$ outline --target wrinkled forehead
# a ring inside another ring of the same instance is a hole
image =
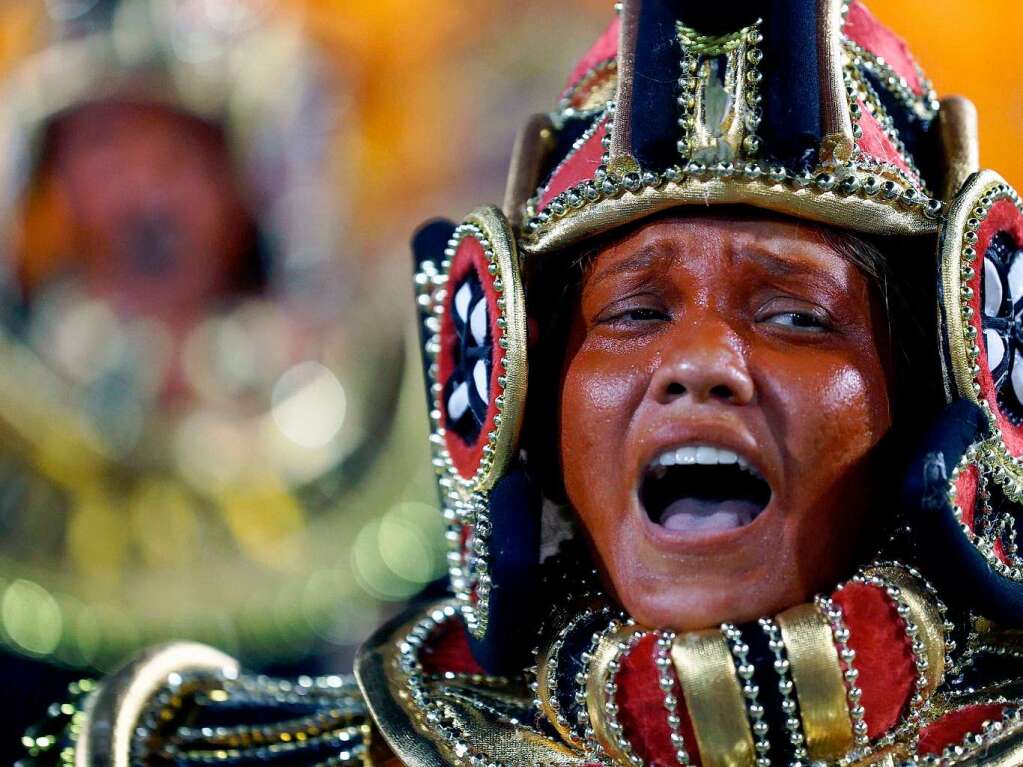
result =
[[[840,288],[849,288],[859,264],[849,256],[852,248],[847,235],[838,230],[788,217],[770,215],[751,210],[736,210],[727,212],[697,213],[674,213],[646,220],[602,242],[592,244],[580,257],[583,287],[636,275],[665,273],[670,270],[686,272],[698,279],[702,270],[715,264],[744,269],[751,269],[781,278],[807,276],[826,278]]]

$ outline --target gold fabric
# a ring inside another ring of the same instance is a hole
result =
[[[534,726],[529,716],[513,717],[506,712],[528,710],[531,694],[523,676],[504,678],[462,673],[426,674],[408,650],[443,622],[459,619],[454,601],[447,600],[387,626],[365,644],[357,659],[357,677],[375,728],[370,749],[358,756],[364,765],[407,765],[411,767],[468,767],[479,763],[527,766],[585,767],[596,763],[629,767],[636,757],[619,749],[594,751],[558,740]],[[755,752],[729,646],[718,630],[691,633],[675,639],[671,654],[699,743],[689,745],[692,754],[698,745],[703,766],[753,765]],[[207,669],[215,683],[217,670],[236,671],[235,661],[198,645],[178,645],[169,650],[158,648],[104,682],[87,702],[73,764],[77,767],[102,767],[129,763],[129,742],[123,738],[101,742],[96,733],[133,732],[140,712],[152,697],[164,691],[168,674]],[[810,721],[822,711],[835,711],[840,681],[820,682],[837,669],[837,660],[823,651],[831,629],[821,615],[808,605],[789,610],[776,618],[786,644],[806,732],[813,747]],[[946,751],[942,763],[952,767],[1023,767],[1023,717],[1011,714],[998,728],[988,728]],[[1001,702],[1013,709],[1023,697],[1023,681],[1007,680],[980,689],[936,694],[923,714],[921,726],[968,706]],[[895,767],[911,759],[919,729],[913,726],[900,732],[893,742],[858,760],[842,761],[849,767]],[[586,689],[593,693],[613,678],[611,660],[640,628],[628,625],[609,635],[599,646],[589,666],[599,676],[591,678]],[[597,694],[592,694],[591,720],[597,730],[614,721]],[[1018,635],[1001,632],[1001,645],[1015,653],[1023,653]],[[811,750],[811,759],[846,759],[846,752],[826,757]],[[597,736],[602,743],[613,744],[617,736],[613,732]],[[365,720],[360,726],[364,742],[369,742]],[[876,573],[895,581],[887,570]],[[903,594],[920,593],[908,586]],[[397,762],[385,750],[389,746]]]
[[[842,46],[845,0],[827,0],[822,3],[818,28],[818,60],[821,77],[821,111],[824,130],[821,146],[821,158],[823,162],[848,162],[852,157],[855,147],[855,141],[843,73],[844,61]]]
[[[755,750],[742,693],[737,680],[734,663],[727,642],[718,629],[679,635],[672,646],[671,657],[683,691],[685,700],[694,729],[704,767],[749,767],[754,764]]]
[[[801,714],[808,752],[812,760],[837,759],[850,750],[854,743],[852,724],[846,698],[846,689],[830,625],[827,620],[814,605],[807,604],[794,607],[780,614],[776,619],[784,641]]]
[[[943,200],[950,200],[956,195],[970,177],[980,169],[979,131],[977,110],[973,103],[964,97],[955,96],[942,99],[938,117],[943,154],[945,178],[943,188]]]
[[[937,230],[937,224],[918,211],[903,210],[869,197],[847,196],[831,191],[827,192],[811,187],[797,189],[763,180],[752,181],[720,178],[697,179],[687,178],[680,182],[670,182],[659,188],[643,187],[639,192],[625,192],[622,196],[591,203],[542,228],[537,236],[525,235],[520,242],[523,252],[528,255],[550,253],[585,239],[674,207],[743,204],[869,234],[884,235],[933,235]]]
[[[591,724],[597,739],[612,758],[624,764],[628,764],[628,756],[619,745],[610,725],[612,720],[606,704],[606,687],[614,678],[614,674],[609,667],[610,663],[621,655],[621,645],[628,643],[631,636],[640,630],[634,626],[624,626],[600,638],[591,663],[591,677],[587,685],[586,705]]]

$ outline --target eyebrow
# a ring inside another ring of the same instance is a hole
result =
[[[762,270],[778,278],[808,277],[825,281],[838,290],[846,290],[847,286],[827,269],[810,258],[795,260],[786,257],[773,250],[765,249],[760,242],[752,242],[739,247],[736,251],[737,258],[752,260]],[[679,254],[659,246],[657,243],[650,243],[639,248],[627,257],[585,276],[585,282],[598,282],[627,274],[633,274],[671,263]],[[843,262],[848,262],[845,258],[841,257]]]
[[[618,276],[645,271],[661,262],[674,260],[675,255],[654,244],[648,244],[639,248],[627,257],[597,271],[585,275],[584,282],[601,281]]]
[[[780,254],[776,251],[763,249],[758,242],[742,248],[737,252],[739,256],[754,261],[758,267],[772,275],[780,278],[807,277],[827,282],[837,290],[847,291],[848,287],[844,281],[836,278],[832,271],[811,256],[801,258],[797,261]],[[845,257],[839,256],[843,263],[850,263]]]

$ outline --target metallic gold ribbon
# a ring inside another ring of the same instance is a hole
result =
[[[755,749],[744,702],[730,650],[719,630],[685,633],[676,637],[670,654],[684,694],[686,706],[693,724],[701,760],[704,767],[749,767],[755,763]]]
[[[846,697],[847,692],[830,625],[827,620],[814,605],[804,604],[787,610],[776,617],[784,641],[799,705],[809,755],[812,760],[833,760],[845,755],[854,745],[853,730]]]
[[[639,627],[632,625],[625,625],[607,633],[599,640],[590,663],[590,672],[586,688],[586,705],[594,735],[606,752],[616,763],[631,764],[629,756],[619,745],[619,739],[613,731],[618,725],[617,720],[607,708],[607,686],[614,680],[615,674],[610,665],[613,660],[620,659],[623,646],[627,646],[632,635],[641,631]]]
[[[920,692],[925,699],[933,694],[943,679],[945,670],[945,638],[942,618],[936,607],[921,594],[921,587],[911,575],[899,568],[886,566],[873,568],[866,571],[867,575],[877,577],[899,588],[904,599],[910,610],[910,618],[919,630],[918,638],[925,644],[924,654],[928,664],[926,675],[928,683],[926,688]]]

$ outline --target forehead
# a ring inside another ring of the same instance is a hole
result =
[[[819,275],[844,286],[860,272],[836,247],[824,227],[791,218],[761,216],[754,212],[734,212],[725,214],[701,215],[675,215],[648,220],[619,238],[598,247],[585,266],[584,285],[631,273],[672,270],[700,272],[713,263],[755,268],[782,276]]]

